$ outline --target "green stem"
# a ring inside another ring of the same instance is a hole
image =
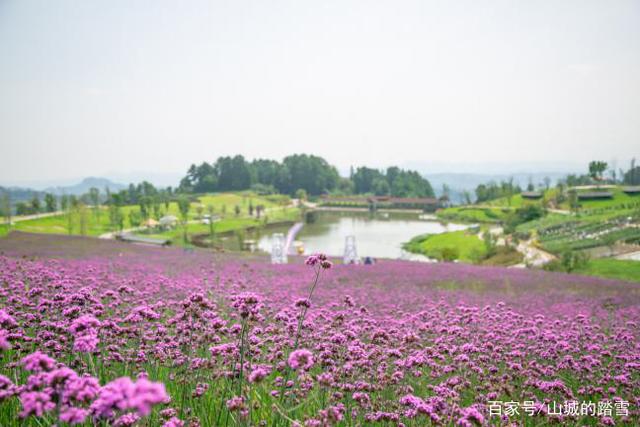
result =
[[[294,343],[292,350],[293,351],[297,350],[299,344],[299,340],[301,333],[302,326],[308,310],[308,308],[306,305],[301,308],[298,320],[298,323]],[[285,377],[282,384],[281,389],[280,400],[281,404],[284,400],[286,386],[289,379],[291,373],[291,369],[287,364],[285,368],[286,370]],[[322,268],[321,266],[317,266],[315,272],[315,278],[308,297],[307,300],[310,302],[316,287],[319,282],[320,273]],[[279,420],[279,414],[274,420],[273,427]],[[287,361],[285,358],[285,364]]]

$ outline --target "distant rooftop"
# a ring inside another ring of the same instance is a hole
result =
[[[591,192],[586,192],[578,193],[577,195],[578,199],[582,200],[597,199],[609,199],[613,197],[613,193],[608,191],[593,191]]]
[[[532,199],[538,199],[543,197],[543,193],[540,191],[524,191],[526,192],[522,192],[521,195],[523,198]]]
[[[627,186],[622,188],[622,191],[627,194],[640,194],[640,186]]]

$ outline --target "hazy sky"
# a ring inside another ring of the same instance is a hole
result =
[[[292,152],[318,153],[343,169],[351,165],[423,165],[546,162],[572,165],[598,158],[626,165],[631,156],[640,156],[640,1],[597,0],[463,1],[237,1],[60,1],[0,0],[0,184],[132,172],[183,173],[189,164],[230,154],[279,159]]]

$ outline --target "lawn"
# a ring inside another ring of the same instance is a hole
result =
[[[625,280],[637,282],[640,282],[640,262],[632,260],[620,260],[608,258],[590,260],[585,266],[580,268],[574,272],[587,275]]]
[[[502,207],[507,207],[516,208],[520,207],[525,203],[530,203],[530,200],[525,201],[520,194],[515,194],[517,195],[513,195],[510,201],[505,197],[503,197],[485,202],[483,204],[491,206]]]
[[[535,230],[542,229],[548,227],[556,226],[567,223],[572,221],[576,221],[575,217],[571,215],[566,215],[554,213],[548,213],[548,214],[536,220],[526,222],[518,225],[515,229],[519,232],[530,232]]]
[[[621,187],[614,188],[607,188],[602,191],[608,191],[613,193],[613,199],[589,200],[583,200],[579,201],[582,209],[614,208],[620,207],[620,205],[636,204],[640,204],[640,195],[629,195],[623,192]],[[569,209],[569,204],[567,200],[561,207],[565,209]],[[591,192],[595,190],[588,190]]]
[[[422,254],[431,258],[442,259],[452,255],[459,260],[465,262],[476,262],[484,256],[486,252],[485,243],[475,234],[463,230],[436,234],[426,234],[414,237],[412,240],[404,245],[404,249],[410,252]]]
[[[527,199],[523,198],[521,194],[516,194],[512,196],[510,201],[505,197],[503,197],[485,202],[483,204],[491,206],[502,207],[518,208],[523,206],[527,204],[541,204],[544,198],[536,199]],[[546,198],[551,199],[555,197],[558,190],[555,188],[551,188],[547,190],[540,190]]]
[[[219,213],[224,209],[227,213],[231,213],[236,205],[240,207],[245,213],[251,203],[253,206],[262,205],[266,208],[271,208],[281,206],[287,206],[290,202],[290,197],[283,195],[259,196],[254,193],[244,191],[239,193],[226,193],[210,194],[198,196],[199,203],[206,209],[210,205],[214,207],[215,212]],[[192,210],[197,209],[198,203],[192,203]]]
[[[452,207],[438,210],[436,213],[437,217],[441,219],[453,222],[476,223],[498,223],[504,220],[511,209],[507,208],[501,208],[497,207],[493,208],[485,207],[463,206],[459,207]]]
[[[221,224],[222,230],[232,228],[238,223],[235,211],[235,206],[240,206],[242,223],[251,222],[258,225],[259,221],[247,217],[250,203],[255,207],[262,204],[267,210],[284,210],[284,206],[288,205],[290,200],[287,196],[278,195],[268,196],[261,196],[248,192],[239,193],[225,193],[201,195],[197,196],[197,201],[192,202],[189,216],[190,222],[198,218],[198,212],[201,208],[203,214],[208,213],[208,206],[212,206],[215,214],[224,217]],[[88,208],[83,214],[76,212],[70,214],[71,222],[68,214],[15,222],[11,229],[18,231],[51,234],[82,234],[80,225],[82,214],[86,221],[86,236],[96,236],[113,231],[113,227],[110,223],[108,209],[103,206],[98,212]],[[131,211],[139,212],[140,207],[136,205],[122,206],[125,229],[132,228],[129,218]],[[159,216],[170,215],[179,216],[179,210],[176,202],[170,202],[168,206],[162,205]],[[270,218],[282,214],[271,211],[265,214]],[[0,230],[0,236],[6,234],[6,230]],[[71,232],[68,230],[71,223]]]
[[[640,195],[628,195],[623,192],[621,187],[611,189],[603,188],[603,191],[609,191],[613,193],[613,199],[591,200],[583,200],[579,202],[581,211],[586,211],[604,209],[627,209],[632,205],[640,204]],[[542,199],[536,200],[531,200],[523,199],[520,193],[512,197],[510,204],[505,196],[503,197],[485,202],[483,205],[495,207],[516,208],[520,207],[528,203],[537,204],[541,203]],[[553,188],[545,191],[545,195],[550,199],[554,197],[558,190]],[[558,207],[565,210],[570,210],[568,199]],[[590,192],[595,190],[587,190]]]
[[[271,207],[269,212],[258,219],[254,215],[253,217],[228,215],[221,220],[214,223],[214,232],[217,234],[240,230],[285,221],[296,221],[300,219],[300,209],[292,207]],[[152,232],[141,231],[133,234],[154,238],[165,239],[170,239],[174,245],[184,246],[183,231],[183,227],[179,226],[171,230]],[[210,226],[201,222],[193,223],[187,225],[187,231],[188,235],[205,234],[210,233]]]

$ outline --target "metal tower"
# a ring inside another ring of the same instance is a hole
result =
[[[355,236],[351,235],[350,236],[346,236],[345,241],[345,247],[343,260],[344,264],[355,264],[359,262],[359,259],[357,253]]]
[[[272,264],[286,264],[288,261],[287,255],[285,251],[285,238],[283,233],[274,233],[271,238],[272,245],[271,252],[271,260]]]

